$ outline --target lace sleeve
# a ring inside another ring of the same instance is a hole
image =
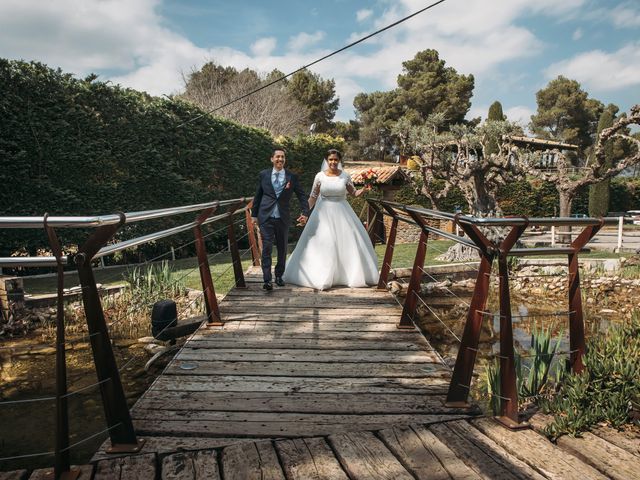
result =
[[[355,194],[356,190],[351,175],[345,172],[341,173],[345,177],[347,191],[351,194]]]
[[[314,198],[318,197],[320,193],[321,179],[321,172],[319,172],[316,176],[314,180],[313,186],[310,195],[310,197]]]

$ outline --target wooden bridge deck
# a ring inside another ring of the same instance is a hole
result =
[[[140,455],[114,457],[98,451],[91,465],[83,466],[80,479],[136,479],[313,480],[496,479],[640,479],[640,443],[638,436],[601,428],[582,439],[562,438],[556,446],[534,430],[510,431],[488,418],[481,418],[467,411],[444,409],[442,403],[449,379],[449,370],[418,331],[400,331],[395,328],[401,309],[387,293],[368,289],[337,289],[321,292],[287,286],[267,294],[261,290],[259,276],[250,274],[251,289],[232,291],[221,304],[225,328],[198,330],[132,410],[135,426],[146,443]],[[0,473],[0,479],[27,479],[27,471]],[[36,471],[29,478],[44,479],[47,470]]]
[[[399,424],[421,423],[426,424],[467,417],[468,411],[445,409],[442,404],[449,380],[449,370],[418,330],[402,331],[395,328],[402,309],[389,294],[371,289],[338,288],[322,292],[288,285],[268,293],[262,291],[259,273],[246,275],[251,288],[232,290],[219,305],[226,326],[218,328],[202,328],[192,336],[163,373],[131,410],[136,430],[154,445],[178,446],[185,437],[201,437],[205,444],[227,443],[233,438],[274,438],[329,435],[342,432],[380,429]]]

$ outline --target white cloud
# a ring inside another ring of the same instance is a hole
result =
[[[272,53],[276,46],[277,42],[276,38],[272,37],[265,37],[258,40],[251,45],[251,51],[254,55],[259,56],[268,56]]]
[[[610,12],[610,13],[614,26],[621,28],[627,28],[640,27],[640,10],[637,3],[627,2],[617,6]]]
[[[371,17],[373,13],[373,10],[369,9],[361,9],[356,12],[356,17],[358,22],[361,22]]]
[[[324,39],[326,35],[324,31],[316,31],[315,33],[311,34],[304,32],[302,32],[290,38],[288,45],[289,50],[294,51],[302,51],[307,49],[311,46],[315,45],[323,39]]]
[[[572,38],[575,42],[583,37],[583,32],[581,28],[577,28],[573,33]]]
[[[504,113],[509,121],[515,122],[526,128],[531,120],[531,116],[536,112],[529,107],[521,105],[517,105],[506,109]]]
[[[554,78],[560,74],[579,81],[587,90],[602,91],[610,91],[617,90],[640,84],[640,42],[634,42],[626,45],[617,51],[610,53],[599,50],[595,50],[579,54],[570,59],[555,63],[549,66],[545,71],[547,78]]]

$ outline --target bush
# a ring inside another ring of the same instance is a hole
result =
[[[159,208],[253,195],[258,171],[268,167],[274,140],[266,131],[239,125],[210,115],[183,101],[152,97],[147,94],[98,81],[92,76],[82,80],[39,63],[0,59],[0,184],[0,215],[88,215]],[[304,187],[308,189],[327,149],[331,147],[343,148],[343,141],[324,135],[283,140],[291,169],[302,173]],[[48,242],[42,229],[0,231],[0,256],[8,256],[15,252],[34,254]],[[193,214],[187,218],[168,218],[161,221],[128,225],[117,234],[119,239],[131,238],[151,229],[165,228],[192,220]],[[137,261],[165,251],[176,238],[170,238],[166,243],[140,246]],[[73,229],[64,229],[62,240],[66,246],[83,241],[88,233]]]
[[[605,422],[616,428],[632,421],[632,411],[640,407],[640,315],[636,312],[628,325],[612,326],[606,335],[593,338],[588,342],[586,355],[584,356],[585,370],[580,374],[566,374],[557,393],[551,400],[542,402],[543,411],[554,414],[554,419],[545,429],[546,435],[553,439],[565,434],[575,435],[587,430],[601,422]]]

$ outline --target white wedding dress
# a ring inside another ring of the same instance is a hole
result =
[[[376,284],[378,279],[377,256],[366,231],[360,220],[346,200],[347,185],[353,185],[350,176],[343,172],[338,176],[329,176],[320,171],[315,178],[311,196],[317,197],[317,201],[299,240],[287,263],[283,279],[287,283],[323,290],[333,286],[364,287]]]

